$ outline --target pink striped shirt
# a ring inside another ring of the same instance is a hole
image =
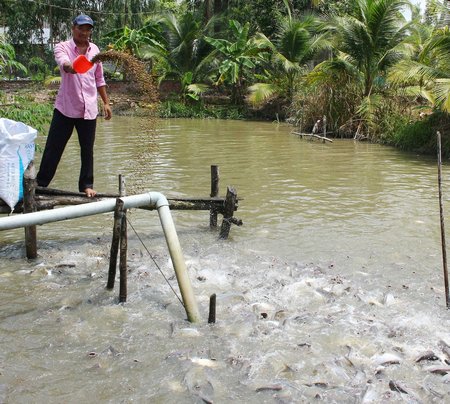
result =
[[[96,119],[98,114],[97,93],[97,88],[107,85],[103,75],[103,68],[101,63],[97,63],[87,72],[83,74],[76,74],[66,73],[63,69],[63,64],[67,62],[71,63],[79,54],[75,43],[72,38],[71,40],[59,43],[55,47],[54,54],[56,62],[59,65],[61,74],[61,83],[55,103],[55,108],[59,110],[63,115],[73,118]],[[90,60],[99,52],[99,48],[95,44],[90,43],[85,55]]]

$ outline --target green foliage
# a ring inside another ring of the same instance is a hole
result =
[[[411,58],[406,58],[395,65],[390,71],[389,77],[392,82],[400,87],[408,89],[410,93],[428,100],[432,107],[439,110],[450,112],[450,29],[447,27],[436,29],[431,28],[425,29],[419,26],[414,33],[406,43],[409,47]]]
[[[450,115],[443,113],[435,113],[422,120],[414,122],[409,122],[399,127],[397,131],[393,134],[392,138],[388,143],[407,151],[412,151],[425,154],[436,154],[437,150],[436,145],[436,132],[440,131],[443,136],[442,143],[442,150],[445,158],[450,158],[450,138],[449,134],[450,124]]]
[[[298,77],[307,70],[307,65],[312,61],[319,51],[328,47],[328,43],[326,33],[320,33],[319,21],[311,13],[298,18],[292,17],[292,13],[288,5],[286,6],[287,16],[281,18],[278,24],[274,40],[272,41],[262,35],[257,36],[261,44],[271,50],[271,57],[266,66],[267,71],[266,78],[267,83],[257,83],[250,87],[250,95],[249,100],[254,103],[267,99],[275,94],[285,96],[290,102],[295,91]]]
[[[245,2],[239,1],[231,1],[228,9],[226,15],[228,19],[232,19],[238,21],[242,24],[249,23],[250,25],[252,34],[259,32],[270,38],[275,33],[279,14],[284,8],[283,4],[278,0],[250,0]]]
[[[402,131],[413,120],[410,105],[431,105],[435,110],[450,111],[450,61],[449,29],[444,26],[446,11],[443,0],[429,0],[425,25],[421,21],[417,8],[412,10],[413,21],[407,25],[400,10],[409,3],[405,0],[348,0],[334,1],[312,0],[229,0],[225,1],[127,0],[60,0],[49,3],[25,0],[0,0],[0,18],[3,26],[14,27],[0,43],[0,75],[11,76],[26,73],[25,64],[35,80],[56,81],[57,77],[49,77],[49,71],[54,64],[52,54],[42,42],[44,24],[49,25],[53,42],[70,37],[71,19],[80,9],[92,16],[95,22],[93,40],[103,47],[108,44],[116,49],[129,53],[146,62],[148,68],[161,81],[165,79],[178,81],[180,90],[178,102],[170,101],[162,104],[161,116],[236,118],[249,116],[249,111],[245,111],[244,97],[250,89],[248,100],[256,104],[269,101],[278,107],[287,100],[292,101],[290,112],[292,118],[307,131],[317,119],[327,116],[327,127],[337,135],[362,137],[407,148],[414,142],[426,142],[419,135],[409,136]],[[22,100],[7,111],[14,119],[26,120],[35,119],[30,125],[41,125],[38,106],[27,105],[31,100]],[[202,94],[212,89],[212,82],[231,95],[235,106],[214,107],[204,104]],[[105,65],[107,78],[117,77],[116,71]],[[425,126],[419,125],[410,132],[421,131]],[[33,111],[33,119],[28,111],[30,107]]]
[[[177,101],[165,101],[160,104],[158,115],[163,118],[192,118],[205,119],[209,118],[220,119],[244,119],[245,115],[241,108],[234,106],[222,106],[210,105],[206,106],[201,103],[189,104]]]
[[[27,68],[16,60],[16,54],[14,48],[11,44],[7,42],[4,36],[0,35],[0,76],[11,78],[18,72],[27,73]]]
[[[383,98],[388,90],[386,79],[386,71],[403,56],[401,44],[408,33],[409,26],[400,12],[407,2],[402,0],[356,0],[350,14],[341,16],[333,16],[329,19],[327,28],[333,39],[334,58],[323,62],[316,66],[310,77],[314,84],[329,87],[334,99],[340,93],[345,93],[346,107],[351,105],[355,109],[346,112],[345,117],[347,121],[339,125],[349,131],[353,131],[355,137],[376,140],[380,133],[380,129],[377,125],[380,107],[384,102]],[[337,76],[344,79],[343,83],[335,80]],[[358,100],[358,104],[354,104],[353,100]]]
[[[193,72],[186,72],[183,76],[181,82],[181,94],[184,100],[188,99],[198,101],[200,100],[200,95],[208,90],[209,86],[205,84],[197,84],[192,82],[193,78]]]
[[[442,27],[449,23],[446,20],[448,13],[448,9],[447,0],[427,0],[424,22],[426,26],[427,25],[435,27]]]
[[[122,27],[109,32],[102,38],[109,41],[109,47],[113,49],[131,54],[137,58],[143,58],[143,49],[148,45],[160,47],[162,45],[157,41],[162,37],[157,24],[151,22],[146,23],[141,29],[133,29],[127,26]]]
[[[51,104],[39,102],[35,101],[32,96],[17,96],[13,98],[12,103],[10,99],[6,103],[6,96],[0,93],[0,104],[5,103],[6,105],[2,106],[2,117],[25,123],[33,128],[37,129],[38,133],[42,134],[46,132],[51,119],[53,108]]]
[[[218,77],[216,81],[216,85],[227,84],[231,84],[233,89],[233,100],[237,105],[243,102],[243,88],[245,79],[256,66],[262,55],[267,52],[267,44],[256,40],[256,37],[249,37],[249,23],[242,25],[236,20],[229,21],[230,39],[219,39],[205,36],[205,40],[215,49],[210,56],[220,58],[218,73]]]
[[[330,30],[335,36],[335,47],[347,58],[348,62],[352,64],[360,71],[364,78],[363,96],[367,96],[376,91],[374,87],[376,79],[398,60],[401,56],[397,48],[408,33],[408,26],[400,12],[407,2],[400,0],[357,0],[352,14],[342,17],[337,17],[331,21]]]
[[[153,0],[104,0],[102,1],[90,2],[89,9],[95,11],[101,11],[98,14],[101,18],[95,18],[97,13],[90,13],[96,23],[96,30],[99,29],[102,35],[107,32],[127,26],[132,30],[138,30],[142,27],[146,16],[156,11],[158,3]],[[81,5],[78,5],[77,9],[82,10],[86,10],[86,2],[81,0],[73,0],[69,3],[85,3]],[[90,12],[86,11],[87,15]],[[71,6],[75,8],[72,4]]]
[[[28,65],[28,71],[31,75],[32,79],[36,81],[45,81],[47,77],[50,73],[50,70],[48,66],[42,58],[38,57],[32,57],[29,62]]]

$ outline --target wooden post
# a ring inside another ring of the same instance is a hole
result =
[[[237,195],[236,190],[232,187],[227,187],[227,195],[226,195],[224,211],[222,224],[220,232],[220,239],[227,239],[228,237],[232,222],[233,216],[235,209],[237,199]]]
[[[327,120],[326,116],[323,116],[323,134],[324,140],[323,138],[323,143],[325,143],[325,140],[327,136],[326,137],[327,131]]]
[[[110,259],[108,279],[106,288],[112,290],[114,287],[116,271],[117,263],[117,259],[121,234],[122,219],[123,213],[123,207],[124,203],[121,199],[117,198],[114,213],[114,220],[112,241],[111,245],[110,254]]]
[[[116,272],[117,264],[117,259],[119,250],[119,246],[121,239],[123,220],[122,220],[124,212],[123,205],[123,201],[118,198],[116,200],[116,206],[114,212],[114,218],[113,233],[110,254],[110,259],[108,279],[106,288],[110,290],[114,288]],[[120,173],[118,178],[119,184],[119,195],[124,197],[125,193],[125,182],[123,177]]]
[[[216,321],[216,294],[212,294],[210,297],[209,313],[208,322],[209,323],[215,323]]]
[[[218,197],[219,195],[219,170],[217,165],[211,165],[211,190],[210,197]],[[211,207],[210,212],[210,228],[214,228],[217,227],[217,210]]]
[[[438,180],[439,202],[440,215],[441,233],[441,244],[443,264],[445,295],[446,305],[447,309],[450,309],[449,283],[448,278],[448,270],[447,261],[446,246],[445,233],[444,218],[444,214],[442,198],[442,179],[442,168],[441,145],[441,134],[438,130],[437,134],[438,162]]]
[[[24,173],[23,180],[23,213],[29,213],[37,211],[35,202],[36,176],[36,171],[32,160]],[[26,255],[28,259],[37,259],[37,236],[36,225],[25,227],[25,235]]]
[[[122,211],[121,227],[120,238],[120,262],[119,267],[120,277],[119,298],[119,302],[126,302],[127,298],[127,224],[126,209],[123,209],[123,203],[121,207]],[[119,196],[126,196],[125,182],[124,177],[119,173]]]
[[[120,263],[119,267],[120,273],[119,302],[126,302],[127,298],[127,228],[126,209],[123,209],[123,202],[122,204],[122,217],[121,221],[120,244]]]
[[[119,173],[119,194],[121,197],[126,195],[125,182],[125,180],[121,173],[120,175]]]

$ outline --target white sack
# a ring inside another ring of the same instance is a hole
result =
[[[23,174],[29,163],[33,160],[35,148],[34,141],[37,135],[37,130],[23,123],[4,118],[0,118],[0,197],[12,210],[19,200],[23,199]]]

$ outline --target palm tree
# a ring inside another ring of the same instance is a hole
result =
[[[287,4],[288,15],[280,19],[274,41],[271,41],[262,34],[258,35],[259,41],[272,50],[272,57],[269,63],[268,70],[269,74],[267,75],[268,83],[257,83],[250,87],[250,95],[249,100],[254,103],[258,103],[277,93],[285,95],[290,102],[294,93],[297,80],[300,75],[308,70],[308,65],[314,58],[320,50],[328,47],[327,34],[321,33],[318,19],[311,14],[307,14],[297,18],[292,17],[289,7]]]
[[[165,39],[167,48],[169,52],[167,59],[170,69],[169,73],[181,76],[185,73],[190,71],[194,72],[201,60],[203,56],[202,52],[204,47],[202,43],[202,38],[204,33],[205,27],[201,22],[194,14],[188,12],[179,17],[172,13],[165,15],[161,20],[161,24],[163,28],[163,35]]]
[[[372,93],[375,80],[384,74],[386,70],[401,58],[399,47],[408,32],[409,25],[404,19],[401,13],[403,7],[407,6],[410,2],[403,0],[357,0],[353,15],[336,18],[331,28],[336,35],[336,47],[349,62],[356,67],[362,76],[364,84],[363,95],[367,97]]]
[[[404,7],[409,5],[408,0],[355,0],[354,8],[349,15],[333,17],[330,19],[328,28],[334,39],[335,57],[331,60],[323,62],[314,69],[312,76],[317,83],[327,81],[327,75],[320,73],[327,71],[331,73],[353,77],[353,84],[358,84],[360,90],[354,97],[362,100],[355,114],[356,121],[359,122],[355,137],[359,137],[364,129],[368,129],[365,136],[370,137],[368,131],[371,126],[376,115],[377,108],[381,101],[380,93],[386,88],[386,71],[403,57],[402,48],[402,42],[408,33],[409,26],[401,12]]]
[[[426,98],[433,108],[450,113],[450,32],[449,27],[437,28],[423,25],[419,25],[414,35],[411,36],[408,42],[410,46],[411,52],[410,58],[402,60],[391,69],[389,77],[395,83],[407,89],[410,94],[412,94]]]
[[[198,99],[198,95],[206,90],[207,86],[199,83],[203,78],[202,74],[203,60],[206,54],[206,43],[203,38],[208,25],[204,25],[190,11],[179,16],[169,12],[162,15],[157,15],[148,19],[143,29],[153,29],[151,39],[144,42],[139,48],[142,59],[154,62],[159,83],[167,79],[179,81],[183,99]]]

